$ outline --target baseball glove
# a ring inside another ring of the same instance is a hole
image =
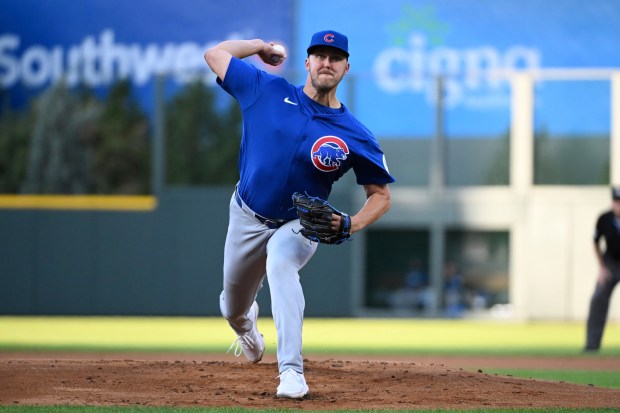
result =
[[[317,197],[313,197],[295,192],[292,197],[293,203],[302,226],[301,234],[309,240],[321,243],[330,244],[340,244],[350,238],[351,220],[349,216],[330,205],[328,201],[322,199]],[[340,228],[336,231],[331,228],[332,214],[337,214],[341,216]]]

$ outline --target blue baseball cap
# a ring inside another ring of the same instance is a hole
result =
[[[617,187],[612,187],[612,199],[615,200],[620,200],[620,186],[615,186]]]
[[[345,53],[346,57],[349,58],[348,47],[348,38],[344,35],[338,32],[331,30],[327,30],[318,32],[313,35],[309,46],[306,53],[311,54],[314,49],[318,47],[333,47]]]

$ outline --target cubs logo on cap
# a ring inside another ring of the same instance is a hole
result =
[[[615,200],[620,200],[620,186],[614,186],[616,187],[612,187],[612,199]]]
[[[349,58],[348,47],[348,39],[345,35],[333,30],[327,30],[318,32],[313,35],[309,47],[308,45],[307,53],[310,54],[315,48],[323,46],[328,47],[333,47],[343,52]]]

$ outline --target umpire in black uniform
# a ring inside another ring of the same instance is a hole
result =
[[[595,289],[591,299],[587,323],[586,352],[597,352],[600,347],[608,313],[610,298],[615,287],[620,280],[620,187],[612,187],[612,209],[601,214],[597,221],[594,236],[594,249],[599,265],[599,273]],[[601,238],[605,238],[606,247],[604,252],[601,248],[600,243]]]

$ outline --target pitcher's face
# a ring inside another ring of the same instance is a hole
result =
[[[306,60],[305,65],[310,77],[313,87],[318,91],[325,92],[336,88],[349,69],[349,64],[348,60],[342,53],[335,49],[330,47],[319,47],[310,54]]]

